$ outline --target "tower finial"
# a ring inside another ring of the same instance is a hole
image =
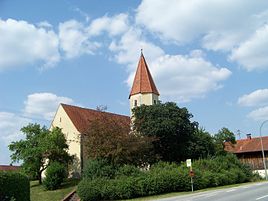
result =
[[[143,53],[143,48],[141,48],[141,56]]]

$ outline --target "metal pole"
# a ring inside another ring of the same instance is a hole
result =
[[[263,144],[262,137],[262,131],[261,133],[263,125],[267,122],[268,122],[268,120],[266,120],[261,124],[260,129],[260,135],[261,147],[262,151],[263,163],[265,171],[265,179],[268,180],[267,172],[266,163],[265,157]]]
[[[192,193],[194,191],[193,186],[193,177],[191,175],[191,185]]]

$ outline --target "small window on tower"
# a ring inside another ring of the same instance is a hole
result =
[[[137,104],[137,100],[134,100],[134,105],[136,108]]]
[[[154,100],[154,104],[156,104],[156,100]]]
[[[61,116],[60,118],[60,123],[61,121]]]

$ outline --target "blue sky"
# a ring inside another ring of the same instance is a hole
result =
[[[181,107],[187,107],[194,116],[193,120],[198,121],[200,125],[213,134],[224,126],[235,132],[241,129],[241,138],[248,132],[258,137],[260,124],[268,118],[268,2],[264,0],[256,2],[249,0],[190,0],[184,1],[172,0],[168,1],[152,0],[132,1],[76,0],[39,1],[29,0],[0,0],[0,164],[10,164],[9,153],[7,146],[11,141],[22,139],[20,128],[32,121],[49,126],[57,107],[60,102],[77,105],[94,109],[99,105],[106,105],[110,112],[129,115],[128,97],[133,77],[142,47],[146,59],[160,93],[161,101],[174,101]],[[267,124],[263,131],[268,132]]]

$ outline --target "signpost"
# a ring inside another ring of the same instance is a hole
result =
[[[194,173],[192,169],[192,166],[191,159],[187,159],[186,162],[187,167],[191,168],[190,169],[189,176],[190,174],[191,182],[191,187],[193,193],[194,190],[193,185],[193,181]]]

